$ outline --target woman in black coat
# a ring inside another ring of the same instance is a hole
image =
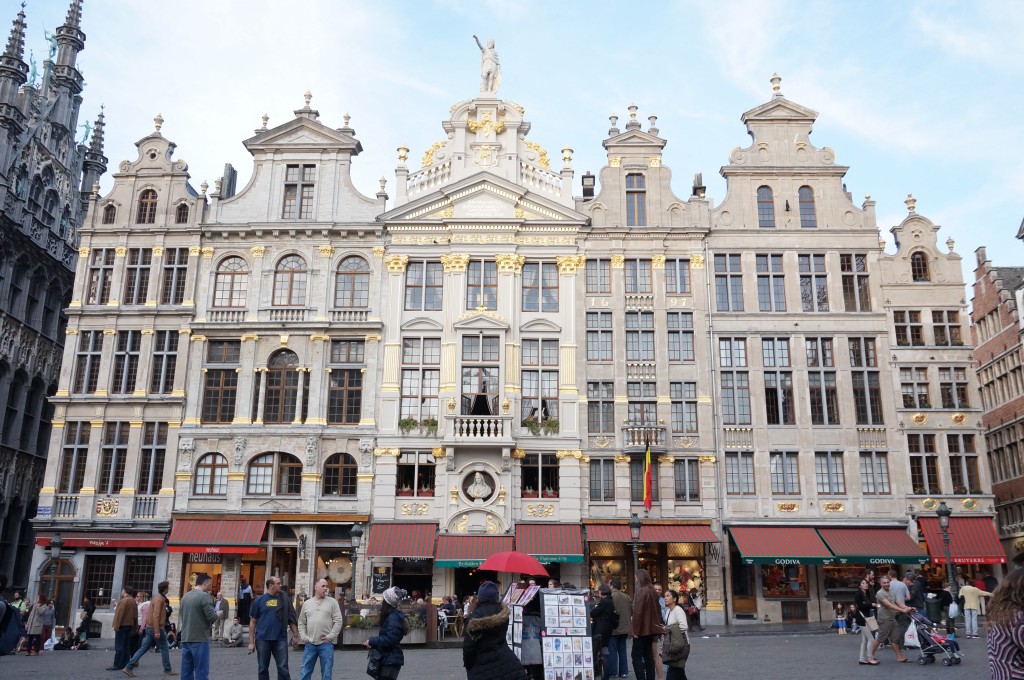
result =
[[[608,646],[612,635],[619,622],[619,616],[615,610],[611,595],[611,588],[607,585],[602,585],[599,590],[599,600],[590,612],[595,650],[601,654],[603,671],[601,680],[609,680],[610,674],[610,667],[607,662]]]
[[[380,665],[377,677],[392,680],[397,677],[400,670],[404,663],[404,653],[400,644],[402,639],[409,630],[409,625],[405,615],[398,609],[399,603],[409,595],[405,590],[393,586],[383,593],[384,602],[381,606],[379,617],[380,628],[378,635],[370,637],[364,644],[365,648],[377,650],[381,654]]]
[[[503,603],[499,602],[497,585],[492,582],[484,582],[478,590],[476,607],[468,617],[465,628],[463,651],[463,660],[468,680],[526,680],[527,674],[524,668],[506,642],[506,637],[510,616],[509,608]]]

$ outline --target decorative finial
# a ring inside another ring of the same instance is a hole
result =
[[[865,201],[871,200],[871,196],[870,194],[866,194],[865,197]]]
[[[916,198],[909,192],[904,202],[907,206],[909,213],[914,213],[916,209]]]
[[[570,147],[566,147],[561,150],[562,152],[562,159],[564,163],[565,167],[569,167],[571,163],[573,156],[574,150]]]
[[[220,194],[222,182],[222,178],[217,178],[214,182],[214,193],[219,196]]]
[[[778,73],[774,73],[770,80],[773,90],[774,96],[779,97],[783,96],[781,92],[781,78]]]
[[[304,97],[305,105],[306,108],[309,108],[312,97],[312,93],[307,89],[303,96]]]
[[[205,196],[207,192],[209,187],[208,183],[204,180],[201,184],[200,187],[201,193],[204,197]]]
[[[98,195],[100,189],[100,186],[98,182],[94,182],[93,186],[92,187],[92,193],[93,197],[99,196]]]
[[[955,243],[954,241],[951,237],[946,240],[946,245],[950,253],[954,252]]]
[[[403,144],[403,145],[397,148],[399,163],[404,166],[408,158],[409,151],[408,147]]]
[[[156,117],[154,117],[155,128],[156,132],[160,132],[161,129],[164,122],[164,119],[161,114],[158,113]]]
[[[619,134],[619,130],[617,126],[618,116],[613,114],[609,116],[610,126],[608,131],[608,135],[611,136]]]
[[[636,118],[638,108],[636,104],[632,103],[628,108],[630,115],[631,120],[635,120]]]
[[[609,119],[611,127],[616,127],[617,123],[619,117],[614,114],[609,116]]]
[[[269,117],[270,116],[266,113],[265,112],[261,118],[262,122],[262,129],[267,129],[268,125]]]
[[[387,182],[386,178],[382,176],[379,180],[380,190],[381,193],[384,193]]]
[[[344,125],[345,129],[350,127],[350,122],[351,118],[350,114],[346,112],[343,116]]]

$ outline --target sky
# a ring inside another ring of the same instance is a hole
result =
[[[252,174],[251,158],[242,144],[269,114],[269,127],[290,121],[308,89],[323,124],[340,128],[347,112],[364,150],[352,165],[355,186],[371,197],[383,176],[393,189],[397,146],[408,146],[413,171],[426,148],[445,137],[441,125],[452,104],[477,95],[480,57],[472,35],[494,39],[503,69],[499,96],[524,106],[532,140],[546,147],[556,168],[562,147],[574,149],[574,194],[584,171],[598,172],[607,162],[602,145],[613,113],[624,123],[633,102],[643,123],[653,114],[667,143],[662,163],[672,170],[675,194],[687,197],[694,173],[700,172],[716,205],[727,193],[719,171],[733,149],[750,145],[740,114],[771,99],[770,77],[777,71],[785,98],[819,112],[810,142],[834,149],[837,164],[850,167],[845,181],[858,206],[866,194],[877,202],[878,225],[894,251],[889,230],[906,216],[905,196],[914,193],[918,213],[940,225],[939,242],[951,236],[964,260],[965,282],[974,281],[975,249],[983,244],[995,266],[1024,266],[1024,250],[1015,235],[1024,217],[1024,154],[1020,153],[1024,104],[1024,1],[737,0],[628,3],[599,0],[407,0],[85,0],[83,28],[88,40],[79,62],[86,81],[81,124],[105,107],[107,170],[100,193],[109,191],[118,162],[137,158],[134,142],[151,132],[156,114],[164,116],[163,134],[177,144],[176,157],[188,161],[193,186],[218,178],[229,161],[238,171],[240,189]],[[44,34],[64,22],[67,0],[27,0],[27,45],[41,66],[47,47]],[[3,0],[0,21],[14,20],[19,2]]]

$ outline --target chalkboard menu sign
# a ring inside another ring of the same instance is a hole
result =
[[[377,594],[382,593],[391,586],[392,576],[392,566],[377,566],[373,568],[372,577],[372,593]]]

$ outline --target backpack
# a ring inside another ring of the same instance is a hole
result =
[[[20,618],[17,614],[17,610],[8,603],[0,600],[0,656],[11,654],[21,635]]]

